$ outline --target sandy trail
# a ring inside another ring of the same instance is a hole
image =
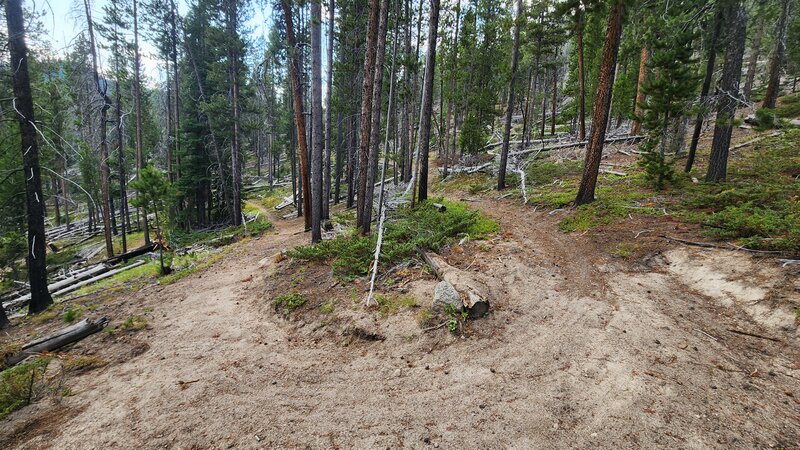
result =
[[[301,220],[276,221],[276,232],[240,246],[208,270],[161,289],[141,292],[132,300],[152,309],[149,327],[142,338],[150,348],[127,361],[90,372],[78,380],[77,395],[61,400],[65,415],[49,432],[21,433],[15,448],[83,449],[88,448],[384,448],[437,446],[442,448],[641,447],[719,448],[794,447],[800,445],[800,355],[792,311],[766,314],[760,308],[779,289],[786,270],[739,253],[677,247],[645,267],[630,268],[601,254],[589,238],[557,232],[554,218],[509,203],[484,199],[472,204],[498,220],[507,237],[476,256],[471,270],[492,289],[495,298],[492,317],[479,321],[468,338],[455,337],[443,330],[422,334],[410,313],[374,319],[374,328],[386,336],[386,341],[348,345],[320,338],[322,331],[309,324],[284,321],[269,310],[260,280],[279,250],[306,242]],[[726,328],[748,330],[775,337],[779,342],[729,333]],[[7,420],[10,431],[25,425],[25,413]],[[717,285],[708,287],[697,274],[701,268]]]

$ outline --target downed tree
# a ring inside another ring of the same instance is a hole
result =
[[[525,150],[510,152],[508,156],[519,156],[535,152],[556,150],[560,149],[584,146],[588,144],[588,141],[576,141],[567,143],[548,146],[537,148],[530,148]],[[625,136],[621,137],[614,137],[608,138],[603,142],[606,144],[612,144],[620,142],[624,142],[633,144],[640,141],[646,137],[644,136]]]
[[[68,327],[64,328],[44,337],[34,340],[24,345],[19,353],[6,359],[6,364],[8,367],[15,365],[31,355],[46,352],[51,352],[59,349],[100,331],[107,325],[108,319],[104,317],[94,321],[88,318]]]
[[[102,273],[96,276],[65,287],[51,294],[53,297],[62,295],[74,291],[83,287],[113,276],[117,274],[142,265],[147,262],[144,260],[139,260],[134,263],[124,267]]]
[[[489,311],[488,288],[482,283],[476,280],[468,273],[462,270],[449,265],[445,260],[438,255],[425,252],[422,248],[417,248],[417,251],[428,266],[429,265],[438,279],[446,281],[452,285],[461,296],[462,300],[470,318],[474,319],[482,317]]]
[[[102,262],[111,263],[115,263],[121,261],[127,261],[130,259],[152,252],[156,250],[155,244],[147,244],[140,247],[107,259]]]

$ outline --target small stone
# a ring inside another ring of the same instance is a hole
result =
[[[440,281],[436,286],[434,292],[434,296],[431,309],[441,311],[446,311],[449,307],[456,311],[460,312],[463,308],[463,302],[460,295],[452,285],[446,281]]]

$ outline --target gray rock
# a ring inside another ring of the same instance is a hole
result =
[[[448,306],[457,311],[461,312],[464,306],[460,295],[453,286],[453,285],[446,281],[441,281],[435,286],[434,296],[432,304],[432,308],[437,311],[445,311],[449,309]]]

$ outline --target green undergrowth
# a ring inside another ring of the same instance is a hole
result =
[[[709,236],[726,239],[737,238],[742,246],[755,249],[800,252],[800,167],[800,129],[789,129],[784,135],[767,138],[754,146],[753,150],[733,161],[726,181],[718,184],[687,184],[680,206],[684,210],[680,213],[686,220],[703,225]]]
[[[775,110],[775,115],[780,118],[791,119],[800,116],[800,93],[783,96],[780,100],[779,104]]]
[[[41,357],[32,361],[19,364],[13,367],[0,372],[0,421],[14,411],[21,408],[36,399],[41,393],[41,386],[43,383],[46,371],[51,359],[50,357]]]
[[[273,303],[277,311],[278,309],[282,310],[284,314],[288,314],[305,304],[309,300],[302,293],[296,292],[289,292],[287,293],[281,294],[273,298]]]
[[[418,205],[414,208],[402,207],[387,221],[382,243],[380,264],[387,267],[414,256],[416,247],[436,251],[458,238],[467,236],[471,239],[481,239],[500,230],[495,222],[468,208],[464,203],[447,201],[439,198]],[[331,261],[334,274],[341,279],[350,279],[367,274],[374,256],[377,237],[377,233],[367,236],[360,236],[352,230],[331,240],[327,240],[315,245],[298,247],[288,252],[289,256],[302,260]],[[433,202],[445,204],[447,210],[441,213],[433,206]]]

